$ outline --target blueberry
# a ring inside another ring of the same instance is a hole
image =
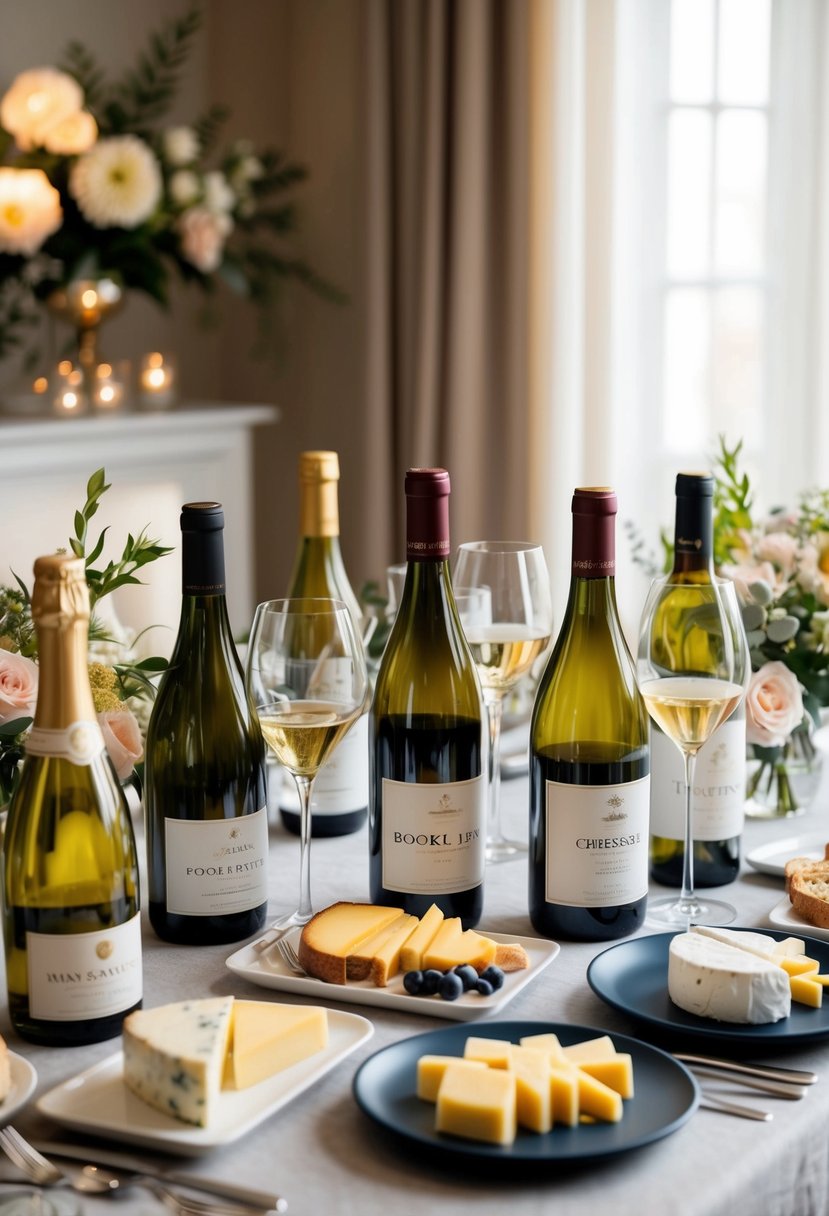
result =
[[[477,985],[478,979],[478,974],[475,968],[468,964],[464,964],[455,967],[453,972],[461,978],[465,992],[472,989]]]
[[[485,980],[492,985],[494,990],[498,990],[503,986],[505,977],[503,971],[495,965],[491,965],[482,972],[480,978]]]
[[[479,994],[483,997],[488,997],[492,995],[494,991],[492,983],[488,980],[480,977],[477,981],[476,988]]]
[[[403,978],[403,984],[405,989],[409,994],[417,996],[423,992],[423,981],[424,979],[423,972],[419,970],[413,970],[406,973]]]
[[[430,969],[422,972],[422,980],[420,992],[421,995],[433,995],[438,992],[438,988],[440,983],[443,978],[443,973],[435,969]]]
[[[439,994],[444,1000],[453,1001],[462,995],[464,991],[464,983],[460,976],[452,972],[448,972],[441,979],[438,989]]]

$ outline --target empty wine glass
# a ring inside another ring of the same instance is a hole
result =
[[[541,546],[528,542],[479,541],[460,545],[452,581],[464,594],[475,588],[488,591],[486,613],[462,614],[462,621],[482,686],[489,727],[489,810],[486,856],[489,861],[502,861],[527,853],[527,843],[506,838],[502,829],[500,797],[500,741],[504,699],[548,645],[552,626],[552,609],[548,571]]]
[[[736,909],[727,902],[697,896],[694,890],[693,823],[692,802],[695,761],[700,748],[743,700],[750,675],[750,658],[738,599],[732,582],[723,579],[701,584],[679,583],[670,576],[654,580],[642,614],[636,677],[648,712],[682,753],[685,769],[685,814],[683,874],[681,895],[648,902],[648,917],[670,927],[687,928],[689,924],[726,924],[736,918]]]
[[[321,598],[298,598],[268,601],[257,606],[248,645],[246,677],[265,740],[281,764],[293,774],[300,800],[300,889],[298,909],[275,924],[275,929],[306,924],[313,914],[310,886],[311,791],[316,773],[367,705],[369,687],[363,646],[347,606],[340,600]]]

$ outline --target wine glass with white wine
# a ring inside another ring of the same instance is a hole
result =
[[[642,615],[637,665],[637,681],[649,714],[682,753],[685,771],[685,813],[683,874],[681,894],[648,902],[647,917],[668,927],[687,928],[691,924],[724,925],[736,919],[736,909],[726,902],[696,895],[694,888],[693,823],[693,782],[696,757],[703,744],[734,711],[744,697],[750,674],[750,658],[739,603],[734,586],[729,580],[715,579],[710,583],[690,585],[667,576],[653,581]]]
[[[528,844],[506,837],[502,828],[500,794],[500,741],[504,699],[529,670],[548,645],[552,627],[552,606],[548,571],[541,546],[528,542],[481,541],[461,544],[453,573],[453,584],[468,591],[477,588],[488,592],[486,614],[460,614],[482,687],[489,725],[489,817],[486,847],[487,861],[504,861],[527,853]]]
[[[266,743],[283,766],[293,774],[300,800],[300,891],[298,908],[272,926],[280,929],[306,924],[313,914],[310,886],[311,791],[316,773],[367,706],[369,691],[364,649],[347,606],[340,600],[325,598],[296,598],[267,601],[257,607],[248,644],[246,679]]]

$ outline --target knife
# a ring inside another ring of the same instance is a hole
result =
[[[90,1165],[133,1173],[164,1182],[184,1186],[220,1197],[239,1201],[257,1207],[280,1213],[287,1212],[287,1201],[274,1192],[264,1191],[219,1179],[204,1177],[191,1173],[148,1166],[141,1158],[132,1156],[128,1153],[66,1142],[39,1140],[33,1142],[36,1148],[47,1156],[82,1162]]]

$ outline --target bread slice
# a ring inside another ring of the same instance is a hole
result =
[[[795,857],[786,862],[784,867],[785,885],[788,894],[790,890],[792,877],[798,872],[805,869],[819,868],[825,865],[827,875],[829,875],[829,844],[826,844],[824,852],[824,862],[819,861],[813,857]]]
[[[829,928],[829,863],[823,861],[808,868],[797,869],[791,876],[789,894],[792,905],[796,913],[809,923],[821,928]]]

